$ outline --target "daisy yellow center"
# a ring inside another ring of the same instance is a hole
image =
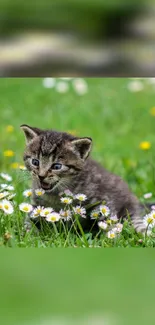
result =
[[[5,204],[4,207],[7,211],[9,208],[9,206]]]
[[[107,212],[106,208],[102,208],[102,213],[106,213]]]
[[[45,211],[44,214],[47,215],[49,214],[49,211]]]
[[[112,221],[111,220],[107,220],[107,224],[111,225]]]
[[[155,212],[153,215],[152,213],[152,218],[155,219]]]
[[[152,218],[148,218],[148,223],[152,223],[153,221],[153,219]]]
[[[54,216],[53,215],[50,219],[52,220],[50,221],[56,221],[56,217]]]
[[[77,213],[80,213],[82,211],[80,210],[82,209],[78,208],[76,209]]]
[[[69,201],[70,200],[66,199],[65,198],[64,203],[68,203]]]
[[[110,238],[115,238],[115,235],[114,234],[110,234]]]
[[[98,213],[96,212],[97,213],[93,213],[93,217],[98,217]]]
[[[30,196],[31,196],[32,192],[28,192],[27,195]]]
[[[36,193],[38,194],[36,195],[42,195],[42,192],[40,191]]]
[[[29,208],[28,207],[24,207],[23,210],[27,212],[28,210],[29,212]]]

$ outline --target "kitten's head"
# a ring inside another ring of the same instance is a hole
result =
[[[25,164],[28,170],[31,171],[32,175],[37,178],[41,188],[48,192],[52,191],[57,188],[61,189],[67,188],[70,183],[72,178],[80,172],[83,168],[85,161],[90,153],[92,141],[91,138],[83,137],[85,138],[79,138],[63,132],[59,132],[47,130],[41,130],[37,128],[26,125],[21,125],[21,129],[24,131],[26,139],[26,147],[24,157]]]

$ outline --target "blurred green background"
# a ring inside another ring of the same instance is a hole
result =
[[[0,323],[6,325],[60,325],[65,325],[69,324],[78,325],[115,325],[132,324],[141,325],[146,324],[153,325],[155,320],[154,309],[154,269],[155,267],[153,251],[149,250],[105,250],[61,250],[32,250],[25,251],[1,251],[1,268],[0,272],[1,294],[1,304]]]

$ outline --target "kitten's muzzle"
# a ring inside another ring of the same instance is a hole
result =
[[[51,190],[53,187],[58,181],[54,182],[54,185],[52,182],[52,184],[48,182],[45,181],[45,178],[47,177],[39,176],[38,175],[39,179],[41,188],[45,190],[46,191]]]

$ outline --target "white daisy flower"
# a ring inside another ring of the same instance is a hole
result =
[[[149,193],[144,194],[143,198],[144,197],[146,199],[148,199],[152,197],[152,193],[151,192]]]
[[[102,230],[106,230],[108,225],[107,224],[107,223],[103,221],[99,221],[98,224],[99,228],[104,229]]]
[[[53,212],[49,214],[48,215],[46,218],[47,221],[50,222],[54,222],[52,223],[59,221],[61,217],[60,214],[56,213],[57,212]]]
[[[154,227],[155,221],[151,213],[147,215],[146,215],[143,220],[146,227],[150,227],[150,228]]]
[[[69,87],[68,83],[67,83],[63,81],[59,81],[59,83],[58,81],[55,87],[56,91],[60,93],[66,93],[69,89]]]
[[[41,215],[42,212],[44,208],[41,206],[37,206],[33,211],[31,215],[31,218],[35,218]]]
[[[49,214],[54,210],[50,207],[46,207],[48,208],[43,208],[40,214],[42,217],[47,217],[48,215]]]
[[[73,197],[74,196],[72,192],[71,191],[67,189],[68,190],[66,190],[61,194],[64,194],[70,197]]]
[[[76,196],[75,194],[75,199],[79,200],[80,201],[85,201],[87,198],[87,196],[83,194],[77,194]]]
[[[2,189],[6,189],[8,185],[9,184],[0,184],[0,185]]]
[[[71,218],[71,211],[69,210],[62,210],[61,208],[60,213],[60,214],[63,220],[66,221],[70,220]]]
[[[88,91],[88,86],[85,80],[81,78],[77,78],[73,80],[73,85],[74,89],[78,95],[83,95],[87,93]]]
[[[155,222],[155,211],[153,209],[150,214],[150,215],[153,219]]]
[[[8,200],[12,200],[12,197],[13,199],[16,195],[16,193],[14,193],[10,194],[7,198]]]
[[[45,191],[46,190],[41,189],[37,189],[36,188],[35,193],[37,196],[41,196],[44,195]]]
[[[117,233],[121,233],[123,228],[123,225],[121,223],[117,223],[116,225],[117,226],[113,228],[113,231]]]
[[[86,218],[85,213],[86,215],[86,209],[82,207],[78,206],[77,206],[73,208],[74,212],[77,214],[81,215],[81,217]]]
[[[100,205],[100,211],[102,215],[107,216],[110,214],[110,209],[105,205]]]
[[[5,213],[8,214],[12,214],[14,210],[13,207],[13,205],[9,202],[11,201],[9,201],[5,199],[4,199],[1,204],[2,204],[2,208]]]
[[[90,215],[91,219],[97,219],[99,216],[100,212],[97,210],[93,210]]]
[[[0,195],[0,200],[4,198],[9,195],[9,192],[5,191],[3,192],[1,192]]]
[[[71,204],[73,200],[71,198],[67,197],[63,197],[60,199],[62,203],[69,204]]]
[[[112,239],[116,237],[116,233],[112,230],[107,233],[108,238]]]
[[[8,185],[7,188],[7,190],[12,191],[14,190],[14,186],[12,185]]]
[[[55,85],[55,78],[53,78],[47,77],[49,78],[44,78],[43,81],[43,86],[46,88],[53,88]]]
[[[142,82],[138,80],[132,80],[134,81],[130,81],[127,86],[128,90],[131,92],[138,92],[143,90],[144,86]]]
[[[151,208],[153,210],[155,210],[155,205],[152,205]]]
[[[28,197],[32,196],[32,191],[33,190],[30,189],[26,190],[23,192],[23,196]]]
[[[155,84],[155,78],[154,77],[150,78],[152,77],[148,78],[147,77],[147,81],[151,84]]]
[[[19,207],[20,210],[27,213],[31,212],[33,208],[31,204],[23,202],[23,203],[20,204]]]
[[[12,177],[9,175],[5,173],[1,173],[0,176],[7,181],[12,181]]]
[[[112,215],[114,216],[110,216],[110,220],[114,222],[117,222],[118,220],[117,215]]]

